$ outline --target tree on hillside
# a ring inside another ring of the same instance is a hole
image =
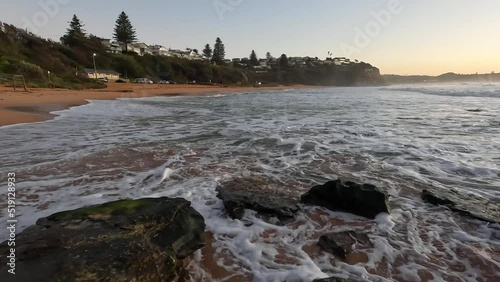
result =
[[[266,54],[266,58],[268,61],[272,59],[273,58],[270,52],[267,52]]]
[[[84,25],[76,15],[73,15],[73,17],[69,24],[70,25],[65,35],[60,39],[63,44],[70,46],[74,46],[78,44],[78,42],[85,38],[85,30],[83,29]]]
[[[259,61],[256,54],[254,50],[252,50],[250,57],[250,63],[252,66],[256,66],[259,65]]]
[[[213,52],[212,61],[219,65],[223,65],[224,64],[225,54],[225,47],[220,38],[218,37],[214,46]]]
[[[125,50],[128,51],[128,44],[133,43],[137,41],[137,37],[135,29],[134,29],[128,16],[123,10],[116,21],[116,24],[114,30],[113,38],[117,41],[125,45]]]
[[[204,57],[207,57],[205,58],[210,59],[212,56],[212,50],[209,44],[206,44],[206,45],[202,52]]]
[[[288,59],[286,55],[287,54],[282,54],[279,60],[279,64],[281,68],[286,68],[290,65],[288,63]]]

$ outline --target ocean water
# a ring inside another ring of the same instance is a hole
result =
[[[190,266],[192,281],[310,281],[315,278],[334,276],[369,281],[497,281],[500,276],[500,226],[465,217],[443,208],[425,204],[420,199],[420,191],[426,188],[453,189],[487,198],[500,204],[500,84],[477,84],[419,85],[363,88],[340,88],[287,90],[190,97],[163,97],[101,101],[59,112],[54,120],[38,123],[0,127],[0,184],[6,188],[6,172],[16,172],[18,184],[17,207],[19,224],[24,227],[34,224],[37,219],[58,211],[125,198],[170,196],[187,198],[204,217],[211,240],[207,247],[195,253]],[[282,225],[260,219],[253,211],[247,211],[243,220],[231,220],[225,215],[222,202],[217,198],[215,189],[221,181],[239,177],[268,179],[272,187],[298,196],[314,185],[339,177],[375,184],[391,195],[392,214],[380,214],[374,221],[344,213],[303,206],[295,221]],[[374,248],[357,250],[345,263],[318,249],[316,242],[321,235],[346,230],[367,231]],[[7,218],[5,203],[2,199],[0,217],[2,231]],[[7,232],[0,232],[2,242],[7,238]]]

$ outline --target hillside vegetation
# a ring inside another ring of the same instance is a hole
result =
[[[316,85],[370,85],[383,83],[378,71],[379,70],[366,63],[352,63],[348,65],[333,65],[301,67],[284,67],[276,66],[265,72],[256,72],[252,67],[242,68],[224,65],[215,65],[208,61],[194,61],[178,58],[148,55],[140,56],[131,52],[126,52],[122,54],[112,54],[108,53],[100,38],[90,35],[78,38],[78,42],[70,47],[54,41],[42,38],[36,35],[11,25],[0,22],[0,73],[24,75],[28,83],[32,87],[93,88],[105,87],[105,85],[83,77],[77,76],[78,71],[87,68],[93,68],[92,54],[96,54],[96,65],[98,69],[118,71],[124,78],[134,79],[140,77],[146,77],[156,81],[161,79],[166,80],[173,80],[179,83],[184,83],[194,80],[198,83],[217,83],[227,85],[252,85],[259,81],[265,84],[281,84],[286,85],[293,84]],[[376,69],[375,75],[366,75],[365,68]],[[51,86],[48,76],[50,70]]]

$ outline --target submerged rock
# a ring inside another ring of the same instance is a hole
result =
[[[468,109],[465,111],[471,112],[475,112],[476,113],[484,111],[481,109]]]
[[[319,246],[326,251],[344,260],[347,258],[347,255],[353,252],[353,246],[358,246],[362,248],[373,247],[366,233],[357,233],[353,231],[348,231],[346,232],[333,233],[331,234],[322,236],[319,240],[318,245]]]
[[[180,281],[184,273],[184,259],[205,244],[205,225],[203,217],[190,206],[190,202],[183,199],[158,198],[154,199],[125,200],[58,213],[37,221],[36,225],[28,228],[16,236],[17,251],[16,281]],[[0,254],[7,254],[10,247],[5,242],[0,245]],[[7,265],[1,264],[0,269],[2,275],[7,273]]]
[[[456,191],[458,190],[440,190],[435,189],[431,190],[423,190],[422,195],[423,200],[434,205],[446,206],[452,210],[463,213],[474,218],[494,223],[500,223],[500,203],[477,195]]]
[[[269,189],[269,184],[262,180],[258,179],[236,179],[223,183],[217,188],[218,196],[223,202],[226,210],[229,216],[234,219],[242,219],[244,215],[245,209],[251,209],[257,211],[258,213],[276,217],[281,220],[292,219],[295,213],[300,209],[298,205],[298,200],[291,197],[285,192],[274,189]]]
[[[334,181],[330,181],[323,185],[319,185],[314,187],[309,191],[301,196],[301,202],[310,205],[315,205],[327,208],[331,210],[336,210],[348,212],[369,218],[374,218],[381,212],[389,213],[390,209],[388,204],[389,196],[377,190],[376,186],[369,184],[359,184],[352,182],[338,179]]]
[[[311,282],[352,282],[352,280],[344,279],[343,278],[329,277],[331,278],[316,279]]]

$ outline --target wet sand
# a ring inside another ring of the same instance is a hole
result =
[[[109,82],[107,89],[85,90],[47,89],[30,89],[26,92],[22,91],[15,91],[10,87],[0,85],[0,126],[22,123],[38,122],[50,119],[54,117],[50,112],[62,110],[75,106],[84,105],[90,100],[111,100],[119,98],[137,98],[170,95],[197,95],[226,92],[241,92],[259,90],[273,90],[307,88],[312,88],[314,87],[300,85],[292,86],[260,87],[228,87],[197,85],[159,85],[155,84],[151,85],[135,84],[122,84]]]

